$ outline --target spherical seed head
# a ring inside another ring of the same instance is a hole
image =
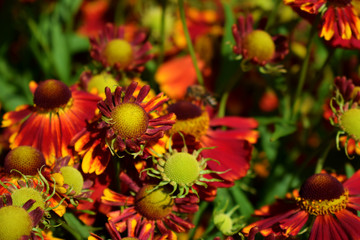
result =
[[[37,149],[30,146],[19,146],[10,151],[6,156],[4,163],[4,167],[6,172],[11,173],[9,172],[13,169],[17,170],[26,175],[36,175],[38,170],[42,167],[41,166],[45,165],[45,160],[43,154],[38,150]]]
[[[61,173],[64,178],[64,184],[69,184],[67,185],[72,186],[76,194],[80,194],[82,191],[84,180],[82,175],[76,168],[69,166],[64,166],[66,167],[62,167],[60,170]]]
[[[273,40],[271,36],[266,32],[262,30],[254,30],[247,35],[245,36],[243,48],[247,51],[247,58],[250,59],[256,58],[260,62],[266,62],[272,59],[274,55],[275,51],[275,45]]]
[[[200,173],[200,169],[199,164],[196,158],[192,155],[188,153],[184,152],[178,152],[180,153],[175,153],[168,158],[165,163],[164,172],[170,180],[179,184],[191,185],[193,183],[198,179]]]
[[[124,68],[128,66],[131,62],[133,58],[133,50],[131,44],[125,40],[121,39],[115,39],[110,41],[107,45],[104,50],[104,56],[106,60],[109,65],[119,64],[121,68]]]
[[[168,190],[162,187],[155,190],[153,190],[157,185],[145,185],[140,189],[135,198],[135,205],[136,209],[140,214],[148,219],[153,220],[160,220],[169,215],[171,212],[174,202],[170,195]]]
[[[115,90],[118,85],[118,83],[112,75],[108,73],[100,73],[102,74],[98,74],[92,77],[88,83],[87,88],[88,91],[90,91],[94,88],[96,88],[99,94],[100,93],[104,93],[105,91],[105,87],[109,87],[113,93],[114,89]]]
[[[16,206],[22,207],[28,200],[35,200],[35,202],[32,206],[28,211],[32,211],[38,207],[40,207],[43,211],[45,207],[45,202],[40,192],[32,188],[31,188],[23,187],[25,188],[21,188],[14,191],[11,196],[12,196],[13,205]]]
[[[194,118],[201,116],[202,112],[202,111],[199,107],[192,103],[187,101],[179,101],[173,104],[168,107],[168,112],[170,113],[174,113],[176,116],[178,120],[184,120]]]
[[[18,240],[24,235],[30,235],[32,227],[32,222],[30,217],[27,211],[21,207],[15,206],[8,206],[0,208],[0,240]]]
[[[340,198],[345,192],[343,185],[334,177],[328,174],[316,174],[308,178],[302,185],[299,193],[301,198],[308,200],[331,200]]]
[[[111,113],[111,117],[113,121],[112,127],[115,133],[124,139],[135,139],[139,137],[146,132],[149,122],[149,118],[145,110],[139,105],[135,103],[122,103],[114,108]]]
[[[359,125],[360,117],[360,109],[357,109],[353,108],[355,109],[350,109],[343,113],[340,118],[340,124],[342,127],[344,131],[346,131],[349,135],[353,136],[356,140],[360,140],[360,123]]]
[[[56,80],[50,79],[52,80],[47,80],[39,83],[39,84],[35,91],[34,96],[34,104],[38,107],[45,109],[52,109],[56,108],[61,107],[67,104],[71,97],[71,92],[68,86],[66,86],[63,82]]]

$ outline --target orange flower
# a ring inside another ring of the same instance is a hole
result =
[[[310,15],[316,15],[321,14],[321,26],[320,37],[324,37],[325,40],[330,40],[333,38],[340,38],[345,40],[356,39],[360,40],[360,21],[359,16],[356,10],[352,4],[353,0],[283,0],[285,4],[289,5],[293,8],[300,13],[305,13],[309,18],[313,17]]]
[[[28,145],[38,149],[44,154],[47,165],[51,166],[56,158],[64,156],[73,156],[73,151],[68,146],[73,136],[85,127],[87,121],[91,121],[95,114],[96,105],[100,98],[87,92],[77,90],[75,85],[70,88],[63,83],[57,80],[47,80],[42,82],[38,85],[34,82],[30,82],[30,87],[34,95],[34,105],[27,105],[18,107],[15,111],[8,112],[3,116],[2,127],[10,127],[15,124],[19,127],[17,131],[13,133],[9,140],[11,149],[21,145]]]
[[[187,88],[192,85],[196,84],[197,82],[196,72],[192,61],[190,55],[185,56],[181,57],[170,60],[161,65],[158,69],[155,75],[155,79],[160,86],[160,90],[167,94],[170,98],[175,99],[181,99],[185,96]],[[202,61],[198,61],[200,71],[204,65]]]

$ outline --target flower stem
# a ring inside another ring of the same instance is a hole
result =
[[[204,201],[200,203],[199,210],[195,213],[194,217],[193,222],[195,226],[195,228],[191,229],[189,232],[188,240],[189,239],[193,239],[195,233],[196,227],[199,224],[201,217],[207,208],[209,204],[208,202]]]
[[[318,159],[315,170],[315,174],[318,173],[320,173],[323,168],[326,158],[332,145],[333,144],[328,144],[328,145],[320,158]]]
[[[191,40],[189,32],[187,26],[185,17],[184,2],[183,0],[178,0],[179,9],[181,21],[182,23],[183,29],[188,47],[189,52],[193,63],[195,68],[195,69],[199,84],[203,86],[204,86],[204,81],[202,75],[198,66],[196,57],[195,53]]]
[[[160,37],[161,35],[160,42],[160,48],[158,62],[159,65],[163,62],[165,49],[165,25],[166,5],[166,0],[162,0],[161,3],[162,11],[160,27]]]
[[[311,28],[309,41],[308,41],[306,49],[307,49],[305,58],[302,65],[300,73],[300,75],[296,91],[293,105],[292,114],[293,119],[297,118],[296,117],[297,112],[298,108],[298,104],[300,101],[299,97],[300,99],[301,92],[303,88],[309,65],[310,56],[312,48],[313,43],[317,32],[317,22],[319,21],[315,21]]]
[[[276,16],[278,13],[278,9],[282,0],[276,0],[274,4],[274,6],[271,12],[265,27],[265,31],[267,31],[268,30],[270,26],[272,26],[275,20]]]

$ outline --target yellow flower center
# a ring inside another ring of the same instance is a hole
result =
[[[10,151],[7,155],[5,159],[4,165],[5,169],[8,173],[13,169],[15,169],[26,175],[36,175],[38,170],[42,167],[41,166],[45,165],[45,160],[43,154],[38,150],[37,149],[30,146],[19,146]]]
[[[180,153],[175,153],[169,157],[166,161],[164,168],[164,172],[169,179],[179,184],[191,185],[193,183],[198,179],[200,173],[200,169],[199,164],[196,158],[191,154],[184,152],[178,152]]]
[[[349,110],[342,114],[340,118],[340,124],[343,130],[345,131],[354,138],[358,141],[360,140],[360,123],[359,125],[360,117],[360,109],[349,109]]]
[[[35,202],[29,210],[30,212],[38,207],[40,207],[43,211],[45,207],[45,202],[40,192],[32,188],[25,187],[23,188],[22,188],[15,190],[12,194],[13,205],[21,207],[30,199],[35,200]]]
[[[36,106],[47,110],[65,106],[69,101],[71,98],[71,92],[68,86],[66,86],[63,82],[56,80],[54,80],[50,79],[52,80],[47,80],[39,83],[39,84],[35,91],[34,96],[34,103]]]
[[[264,60],[266,62],[272,59],[274,55],[275,51],[275,45],[273,40],[271,36],[266,32],[262,30],[254,30],[245,37],[243,45],[244,48],[247,52],[247,57],[248,59],[252,59],[256,58],[259,62],[263,62]]]
[[[156,186],[154,185],[146,185],[140,189],[135,198],[135,206],[137,211],[143,216],[148,219],[153,220],[158,220],[162,219],[167,216],[171,213],[174,202],[168,190],[162,187],[152,191]]]
[[[82,191],[84,181],[83,177],[79,171],[75,168],[70,166],[65,166],[61,168],[60,171],[64,179],[64,184],[67,184],[72,187],[76,194],[80,194]]]
[[[105,87],[109,87],[111,90],[113,92],[119,84],[118,83],[112,75],[108,73],[100,73],[102,74],[98,74],[92,77],[88,83],[87,89],[89,92],[93,89],[95,88],[100,94],[105,92]]]
[[[203,111],[197,106],[190,102],[184,101],[180,101],[174,104],[173,104],[168,107],[168,111],[175,114],[177,118],[176,122],[173,126],[169,131],[170,135],[178,132],[182,132],[186,134],[190,134],[196,137],[196,139],[200,139],[204,135],[205,135],[209,127],[210,120],[207,111]]]
[[[296,199],[300,208],[315,216],[320,215],[324,215],[333,214],[341,210],[346,208],[348,200],[348,191],[344,189],[343,185],[334,177],[328,174],[315,174],[306,180],[302,186],[300,190],[300,196]]]
[[[24,235],[30,235],[32,227],[32,222],[30,217],[26,210],[20,207],[16,206],[8,206],[0,208],[0,240],[16,240],[20,239]]]
[[[147,130],[149,118],[145,110],[139,105],[135,103],[122,103],[114,108],[111,113],[112,122],[113,126],[112,127],[116,134],[124,139],[128,139],[139,138]]]
[[[110,65],[119,64],[121,68],[125,68],[126,67],[130,64],[133,59],[133,50],[131,44],[125,40],[121,39],[114,39],[109,42],[106,46],[104,50],[104,55],[107,61]]]

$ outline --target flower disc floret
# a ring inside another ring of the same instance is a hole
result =
[[[194,182],[198,179],[200,173],[200,169],[199,164],[195,156],[185,152],[180,152],[174,154],[166,160],[164,168],[164,172],[169,179],[174,182],[178,184],[190,184]]]
[[[107,44],[104,50],[104,57],[105,57],[107,61],[111,66],[117,63],[123,68],[127,67],[132,61],[133,59],[133,50],[131,44],[125,40],[121,39],[114,39],[107,43]]]
[[[22,236],[26,235],[30,235],[32,228],[32,222],[29,214],[24,208],[16,206],[8,206],[0,208],[0,240],[19,240]]]
[[[360,138],[360,123],[359,125],[360,117],[360,109],[352,108],[354,109],[350,109],[343,113],[340,117],[340,124],[344,131],[346,132],[359,142]]]
[[[60,171],[64,179],[64,184],[67,184],[72,187],[76,194],[80,194],[82,190],[84,182],[83,176],[82,175],[76,168],[69,166],[65,166],[60,169]]]
[[[313,215],[322,215],[334,213],[346,208],[349,196],[348,192],[338,180],[334,177],[328,174],[315,174],[306,180],[302,186],[300,190],[300,197],[297,198],[297,201],[301,209],[302,209]]]
[[[63,107],[68,103],[72,96],[71,91],[67,85],[60,81],[51,79],[39,83],[39,84],[35,91],[34,96],[34,103],[37,107],[45,109],[53,109],[61,107]]]
[[[123,103],[114,108],[111,114],[112,122],[112,126],[116,134],[123,138],[128,139],[139,138],[143,134],[144,134],[148,126],[149,118],[147,114],[143,108],[139,104],[133,103]]]
[[[17,170],[26,175],[36,175],[38,170],[42,167],[41,166],[45,165],[45,159],[42,153],[38,150],[37,149],[30,146],[19,146],[10,151],[6,156],[4,164],[5,171],[9,173],[13,169]]]
[[[159,188],[155,185],[145,185],[140,189],[135,198],[135,205],[138,212],[143,216],[148,219],[155,220],[160,220],[164,218],[170,214],[174,205],[174,201],[171,197],[170,193],[167,189],[163,187]]]
[[[16,189],[16,190],[12,192],[11,196],[13,205],[16,206],[22,207],[28,200],[35,200],[35,202],[28,211],[32,211],[38,207],[43,210],[45,209],[45,202],[43,197],[41,193],[33,188],[25,187],[24,188]]]
[[[275,53],[275,45],[273,40],[271,36],[266,32],[262,30],[255,30],[251,32],[244,38],[244,45],[243,47],[246,52],[246,58],[251,59],[255,59],[259,62],[266,62],[270,61],[273,57]]]

